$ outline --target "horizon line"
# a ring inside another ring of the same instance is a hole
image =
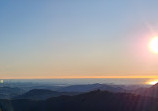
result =
[[[61,76],[63,77],[56,76],[53,76],[49,77],[20,77],[16,78],[18,77],[14,77],[6,78],[7,77],[0,78],[1,79],[142,79],[140,78],[144,79],[142,78],[146,79],[145,78],[153,79],[151,78],[155,79],[153,78],[158,78],[158,76]]]

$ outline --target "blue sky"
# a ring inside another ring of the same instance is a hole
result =
[[[158,71],[156,67],[157,65],[157,56],[150,53],[147,48],[148,40],[152,35],[151,30],[157,31],[158,27],[158,17],[157,12],[158,8],[157,5],[158,1],[154,0],[152,2],[148,0],[118,0],[120,1],[112,0],[83,0],[77,1],[69,0],[65,1],[51,0],[53,1],[45,0],[33,0],[22,1],[18,0],[12,1],[11,0],[5,1],[0,1],[0,48],[1,52],[0,59],[0,75],[4,78],[14,78],[19,77],[23,78],[50,77],[65,77],[74,76],[78,77],[83,76],[135,76],[142,76],[155,75]]]

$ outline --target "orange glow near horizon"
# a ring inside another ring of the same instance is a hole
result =
[[[151,51],[155,53],[158,53],[158,37],[155,37],[151,39],[149,46]]]
[[[146,78],[153,79],[158,78],[158,76],[65,76],[59,77],[59,76],[45,77],[41,77],[37,76],[39,77],[16,77],[4,78],[6,77],[0,79],[96,79],[94,78],[99,79],[103,78],[107,79],[105,78],[110,79],[114,79],[114,78],[118,79],[116,78],[120,79],[123,78],[124,79],[128,78],[131,79],[129,78],[134,79],[138,79],[136,78],[140,79],[143,78],[141,79]]]

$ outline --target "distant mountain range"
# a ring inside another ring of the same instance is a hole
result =
[[[60,89],[56,91],[52,91],[47,89],[34,89],[27,92],[23,94],[17,96],[12,99],[28,99],[39,100],[43,100],[47,99],[51,97],[55,97],[63,95],[76,95],[81,93],[86,92],[97,90],[99,89],[100,90],[114,92],[124,92],[126,91],[122,88],[117,86],[113,86],[102,84],[89,84],[85,85],[74,85],[60,88]]]
[[[136,86],[132,87],[129,88],[131,90],[128,90],[128,87],[125,90],[125,86],[116,85],[96,84],[88,84],[86,85],[75,85],[57,88],[57,91],[54,91],[46,89],[33,89],[27,92],[23,89],[19,88],[5,87],[0,87],[0,98],[0,111],[158,111],[158,84],[156,84],[148,88],[140,88]]]
[[[90,91],[97,90],[97,89],[109,91],[114,92],[125,92],[125,89],[124,89],[119,86],[110,85],[102,84],[86,84],[84,85],[79,85],[63,86],[33,86],[29,88],[27,87],[28,88],[8,87],[0,87],[0,99],[12,99],[10,98],[17,99],[35,99],[39,100],[38,98],[42,99],[46,99],[50,97],[54,97],[64,95],[72,95]],[[28,92],[28,89],[32,89],[30,90]]]
[[[0,99],[9,99],[22,94],[25,92],[23,89],[15,87],[14,88],[10,87],[0,87]]]
[[[130,86],[114,85],[100,84],[96,83],[98,84],[90,84],[80,85],[62,86],[50,86],[52,85],[46,86],[36,86],[24,87],[25,88],[19,87],[0,87],[0,99],[32,99],[41,100],[46,99],[50,97],[55,97],[63,95],[73,95],[82,93],[91,91],[98,90],[98,89],[103,91],[118,92],[125,92],[137,94],[144,94],[144,92],[149,92],[148,90],[152,89],[150,88],[141,88],[140,90],[138,86]],[[156,93],[151,95],[156,95],[153,97],[157,97],[156,92],[155,92]],[[144,96],[147,96],[147,93],[145,93],[146,95]],[[153,87],[155,87],[154,85]],[[153,90],[155,91],[155,89]],[[29,90],[30,89],[32,90]],[[136,89],[138,90],[135,90]]]
[[[14,99],[26,99],[39,100],[43,100],[47,99],[51,97],[57,97],[63,95],[76,95],[80,93],[75,92],[77,93],[73,92],[61,92],[53,91],[45,89],[34,89],[32,90],[31,90],[23,94],[13,98]]]
[[[104,90],[114,92],[125,92],[125,89],[121,88],[122,87],[112,85],[100,84],[88,84],[86,85],[73,85],[61,88],[58,90],[56,91],[63,92],[87,92],[99,89],[100,90]]]

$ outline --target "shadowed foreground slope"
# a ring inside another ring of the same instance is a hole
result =
[[[21,99],[22,100],[13,100],[11,101],[12,105],[9,107],[11,107],[15,110],[13,111],[158,111],[158,99],[157,99],[146,97],[137,96],[132,94],[120,93],[113,93],[97,90],[99,91],[94,91],[87,93],[75,96],[65,96],[55,97],[48,99],[44,101],[37,101]],[[9,110],[4,110],[7,111]]]

